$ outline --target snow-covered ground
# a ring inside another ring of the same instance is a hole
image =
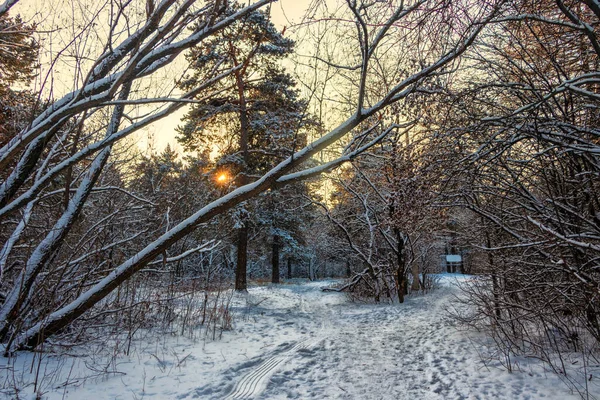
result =
[[[104,362],[101,357],[92,361],[86,357],[63,356],[59,358],[47,356],[41,363],[33,362],[31,354],[21,354],[8,365],[6,359],[0,360],[0,377],[5,397],[11,397],[11,387],[22,387],[21,398],[31,398],[33,377],[39,364],[43,381],[39,383],[47,399],[312,399],[579,399],[559,378],[532,361],[522,360],[520,371],[509,373],[496,362],[483,360],[481,355],[490,352],[483,335],[459,329],[446,310],[458,288],[451,283],[462,276],[445,275],[441,289],[425,296],[410,297],[404,304],[380,305],[350,303],[344,294],[320,291],[321,287],[331,282],[315,282],[251,288],[248,295],[235,295],[235,329],[216,341],[194,341],[180,337],[163,337],[144,342],[132,356],[119,355]]]

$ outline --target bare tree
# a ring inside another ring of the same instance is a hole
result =
[[[76,296],[52,309],[32,314],[25,320],[19,321],[20,314],[31,305],[31,296],[43,270],[50,265],[79,218],[108,162],[114,143],[172,112],[202,93],[211,96],[212,85],[235,70],[216,67],[206,73],[205,82],[180,97],[136,98],[136,83],[171,63],[176,56],[242,17],[268,4],[270,0],[260,0],[230,15],[223,15],[223,3],[219,1],[199,5],[191,0],[180,2],[165,0],[158,3],[140,26],[125,37],[113,35],[127,19],[128,5],[112,8],[111,31],[103,50],[86,72],[80,86],[54,102],[33,119],[27,128],[0,149],[0,166],[11,171],[0,187],[0,217],[4,219],[27,210],[46,194],[52,180],[73,165],[83,165],[85,170],[72,185],[68,207],[54,219],[47,233],[39,237],[13,280],[3,283],[10,288],[0,311],[0,331],[4,341],[10,340],[7,352],[23,348],[31,348],[68,326],[131,276],[160,256],[175,243],[200,227],[203,223],[267,189],[315,176],[353,159],[382,140],[388,130],[372,138],[365,136],[360,128],[366,122],[377,124],[379,113],[389,106],[419,93],[428,93],[427,81],[430,77],[447,73],[498,10],[498,4],[480,4],[476,8],[467,3],[454,2],[456,13],[451,21],[454,34],[443,46],[433,49],[396,80],[383,95],[371,99],[367,90],[374,78],[371,61],[384,44],[402,29],[430,27],[449,16],[434,12],[447,3],[437,1],[393,4],[348,2],[358,46],[358,84],[354,93],[356,104],[351,115],[334,129],[282,161],[253,182],[244,185],[199,209],[111,269],[85,290],[78,288]],[[75,140],[77,130],[66,129],[80,119],[103,113],[109,120],[98,129],[100,138],[85,145]],[[347,135],[352,135],[353,143],[344,154],[317,167],[302,169],[302,164]],[[165,104],[155,112],[135,119],[126,114],[131,106],[150,103]],[[52,149],[61,150],[66,139],[78,151],[50,154]],[[21,233],[17,227],[9,236],[9,241],[15,242]],[[112,40],[121,37],[118,43]]]
[[[598,152],[598,70],[600,53],[597,38],[600,14],[594,3],[565,1],[534,3],[525,1],[511,3],[506,12],[472,50],[458,96],[448,98],[454,118],[446,138],[456,144],[453,152],[458,162],[452,170],[454,175],[448,178],[447,194],[449,202],[471,210],[475,215],[470,236],[472,245],[488,254],[483,259],[483,272],[490,278],[483,284],[469,287],[470,300],[487,322],[508,361],[514,353],[533,355],[548,361],[559,372],[566,373],[563,356],[565,351],[575,351],[584,356],[597,346],[599,338],[598,256],[600,236],[598,214],[599,165]]]

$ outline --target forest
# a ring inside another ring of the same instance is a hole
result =
[[[505,374],[519,373],[530,360],[559,378],[577,398],[600,398],[600,278],[600,3],[596,0],[105,0],[0,0],[0,351],[0,394],[13,399],[28,391],[36,398],[51,398],[59,382],[49,379],[48,360],[64,355],[85,359],[93,349],[108,349],[108,368],[92,369],[100,376],[116,375],[116,359],[136,353],[149,338],[175,337],[222,349],[230,336],[262,323],[261,334],[287,328],[267,307],[289,307],[298,325],[308,312],[320,317],[302,328],[313,334],[289,349],[280,337],[271,339],[287,354],[330,350],[346,339],[326,341],[326,335],[337,335],[334,308],[346,310],[336,322],[363,336],[362,323],[371,331],[348,352],[390,330],[405,330],[410,339],[382,336],[380,351],[390,352],[387,341],[410,342],[435,325],[452,339],[459,328],[478,336]],[[312,391],[276,393],[277,371],[269,368],[263,382],[193,392],[202,398],[503,398],[480,391],[465,394],[453,381],[424,392],[351,392]],[[107,398],[186,398],[148,395],[144,385],[142,392]],[[373,319],[342,317],[365,309]],[[163,374],[166,364],[156,352],[151,354]],[[174,362],[178,370],[195,356]],[[78,385],[67,378],[61,390]],[[414,345],[436,351],[429,342]],[[431,387],[443,380],[433,373]]]

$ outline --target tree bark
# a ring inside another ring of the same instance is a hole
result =
[[[247,291],[247,254],[248,232],[248,228],[246,220],[243,227],[238,230],[237,247],[237,258],[235,282],[235,291]]]
[[[247,107],[244,90],[245,90],[245,85],[241,74],[238,70],[235,74],[239,100],[240,137],[239,142],[239,146],[242,153],[244,164],[240,179],[240,186],[243,186],[249,182],[247,175],[249,171],[249,124],[247,112]],[[236,279],[235,290],[240,291],[247,291],[247,257],[248,235],[248,217],[244,216],[243,227],[238,231],[237,250]],[[233,45],[230,44],[232,53],[234,51]],[[235,53],[233,55],[235,60]]]
[[[289,256],[287,259],[287,279],[292,279],[292,268],[291,259]]]
[[[280,237],[276,233],[273,237],[272,250],[272,283],[280,283],[280,267],[279,263],[280,249]]]
[[[414,262],[411,268],[411,273],[413,278],[412,282],[411,291],[419,291],[421,287],[420,283],[419,274],[419,268],[418,263]]]
[[[401,233],[399,229],[395,228],[394,230],[396,235],[397,245],[397,271],[398,297],[399,303],[403,303],[406,292],[407,284],[406,276],[405,271],[405,256],[404,241]]]

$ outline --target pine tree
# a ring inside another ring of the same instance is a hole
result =
[[[18,90],[14,88],[14,83],[28,84],[34,76],[37,63],[39,45],[32,37],[36,27],[32,25],[26,25],[18,15],[14,18],[6,14],[0,16],[0,145],[2,145],[17,134],[22,126],[30,116],[35,103],[35,96],[27,90]]]
[[[194,105],[184,119],[185,123],[179,129],[179,141],[187,151],[217,148],[219,156],[216,164],[234,176],[232,186],[239,186],[249,183],[254,175],[260,175],[306,143],[305,129],[314,123],[303,114],[307,104],[300,99],[293,79],[281,66],[279,62],[292,52],[295,43],[276,30],[267,13],[258,10],[191,51],[187,58],[194,72],[180,83],[182,89],[191,89],[201,80],[205,70],[238,68],[229,78],[222,81],[215,95]],[[250,215],[242,210],[237,238],[236,290],[247,290],[246,275],[248,236],[250,225]],[[246,204],[244,210],[252,208],[252,204]],[[231,13],[236,10],[232,5]]]

